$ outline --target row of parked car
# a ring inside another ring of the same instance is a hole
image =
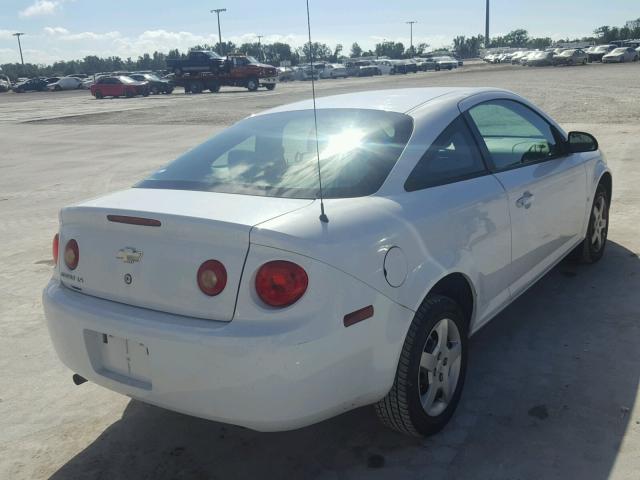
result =
[[[12,91],[19,93],[38,91],[57,91],[83,89],[91,89],[93,94],[93,85],[106,85],[110,84],[129,85],[136,83],[144,83],[149,94],[168,94],[172,93],[174,86],[171,80],[161,78],[150,72],[116,72],[115,74],[105,73],[89,76],[82,74],[60,77],[49,77],[21,78],[13,84],[5,75],[0,75],[0,92]],[[108,87],[100,87],[97,91],[108,90]]]
[[[591,62],[614,63],[637,62],[640,58],[640,47],[611,45],[597,45],[586,49],[574,48],[551,48],[543,51],[535,50],[497,53],[486,55],[483,60],[488,63],[506,63],[530,66],[571,65],[584,65]]]
[[[331,79],[353,77],[364,77],[380,75],[390,75],[414,73],[421,71],[430,71],[451,70],[463,65],[463,61],[450,56],[437,56],[435,57],[417,58],[397,60],[385,58],[354,60],[343,63],[329,63],[323,62],[315,63],[312,68],[310,64],[304,64],[294,67],[279,67],[279,81],[306,80],[315,79]]]

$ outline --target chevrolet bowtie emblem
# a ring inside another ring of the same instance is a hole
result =
[[[119,250],[116,256],[116,259],[122,260],[124,263],[131,264],[141,261],[143,255],[142,251],[132,247],[126,247]]]

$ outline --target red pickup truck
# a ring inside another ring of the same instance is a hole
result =
[[[273,90],[277,82],[277,71],[275,67],[261,63],[251,56],[239,55],[230,55],[218,61],[202,57],[206,64],[199,68],[195,63],[199,57],[191,54],[186,60],[171,60],[167,62],[169,67],[175,72],[175,85],[184,87],[186,93],[200,93],[206,90],[217,93],[221,86],[236,86],[245,87],[250,91],[254,91],[263,86],[268,90]]]

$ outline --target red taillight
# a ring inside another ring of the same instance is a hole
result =
[[[59,249],[59,235],[60,234],[56,233],[53,239],[52,251],[53,257],[54,265],[58,265]]]
[[[73,238],[67,242],[65,249],[64,256],[64,260],[66,265],[69,270],[74,270],[78,266],[79,260],[79,250],[78,243]]]
[[[203,263],[198,270],[197,275],[197,282],[199,287],[203,293],[209,296],[216,296],[224,290],[227,282],[227,273],[223,264],[216,260],[208,260]]]
[[[303,268],[294,263],[286,261],[271,261],[261,266],[257,273],[255,283],[256,291],[261,300],[268,305],[274,307],[285,307],[293,304],[303,296],[308,286],[308,278],[307,274]]]

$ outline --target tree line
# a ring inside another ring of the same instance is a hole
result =
[[[424,56],[428,53],[429,45],[425,43],[407,47],[402,42],[384,41],[376,44],[373,49],[365,50],[355,41],[347,53],[341,43],[332,48],[326,44],[317,42],[296,48],[286,43],[280,42],[265,44],[254,42],[237,45],[232,42],[224,42],[213,45],[195,45],[193,49],[212,49],[223,55],[228,53],[239,52],[250,55],[263,62],[274,65],[279,65],[283,62],[288,62],[292,65],[309,62],[312,57],[316,61],[337,62],[347,57],[356,58],[369,56],[374,57],[383,56],[396,59]],[[174,49],[166,53],[157,51],[150,54],[146,53],[136,59],[113,56],[107,57],[87,56],[80,60],[60,61],[47,65],[11,63],[1,65],[2,72],[14,80],[19,77],[48,76],[82,74],[90,75],[101,72],[150,70],[155,71],[166,70],[166,58],[184,58],[187,53]],[[530,37],[526,29],[516,29],[503,36],[492,37],[486,46],[484,36],[478,35],[470,37],[458,36],[454,38],[452,46],[448,49],[441,49],[442,54],[451,52],[462,58],[470,58],[479,57],[481,48],[495,48],[502,47],[543,49],[555,43],[548,37]],[[638,24],[637,28],[603,26],[594,30],[593,36],[564,41],[580,41],[588,43],[608,43],[615,40],[640,39],[640,18]]]

